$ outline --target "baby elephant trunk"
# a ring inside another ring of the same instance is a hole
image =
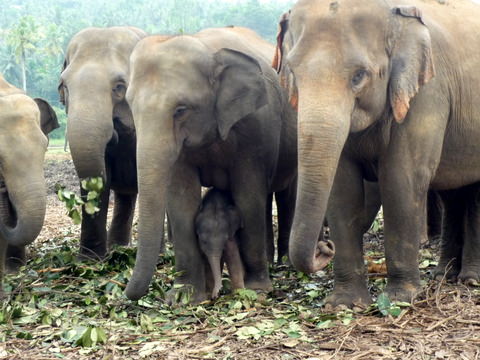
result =
[[[208,256],[208,259],[213,276],[214,280],[214,285],[211,296],[212,299],[216,299],[218,297],[220,290],[222,286],[222,276],[221,257],[217,256]]]

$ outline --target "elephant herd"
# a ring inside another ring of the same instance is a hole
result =
[[[223,260],[227,263],[233,286],[270,292],[269,262],[273,262],[271,202],[275,196],[278,212],[278,261],[286,254],[294,268],[310,274],[324,268],[334,256],[334,290],[325,302],[332,306],[370,304],[363,257],[363,236],[383,205],[388,294],[393,300],[410,301],[421,290],[418,258],[419,244],[427,238],[427,198],[434,195],[442,201],[442,247],[435,277],[477,285],[480,281],[480,136],[480,7],[468,0],[458,0],[453,4],[441,4],[436,0],[299,0],[280,20],[276,47],[244,27],[209,28],[192,35],[149,35],[134,27],[88,28],[76,34],[68,45],[58,90],[68,116],[67,135],[75,168],[80,179],[102,176],[106,185],[100,199],[100,211],[94,216],[83,213],[80,243],[80,258],[103,258],[112,245],[130,243],[133,215],[138,194],[138,250],[133,274],[126,288],[126,296],[134,301],[146,294],[156,266],[163,239],[165,214],[175,249],[176,285],[167,296],[174,303],[178,291],[190,291],[192,303],[219,296]],[[0,143],[0,264],[9,266],[13,257],[24,261],[24,246],[34,240],[40,230],[45,212],[45,189],[42,166],[47,141],[44,135],[58,126],[53,110],[43,101],[34,102],[0,78],[0,123],[3,139]],[[110,190],[114,192],[113,220],[107,233],[106,223]],[[327,219],[331,240],[323,241],[323,224]],[[202,187],[211,188],[202,199]]]

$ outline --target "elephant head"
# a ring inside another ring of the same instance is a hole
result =
[[[407,114],[411,100],[422,86],[428,82],[434,75],[430,34],[419,10],[415,7],[399,6],[391,8],[386,2],[378,0],[347,0],[341,1],[301,0],[281,19],[277,47],[277,54],[274,63],[290,93],[292,103],[298,106],[298,191],[294,221],[290,241],[290,260],[297,269],[307,272],[314,272],[324,266],[317,243],[339,159],[349,134],[363,131],[379,122],[389,121],[393,124],[403,122]]]
[[[114,27],[105,29],[97,28],[89,28],[81,31],[75,35],[69,43],[58,89],[61,102],[65,105],[68,116],[67,135],[74,164],[80,178],[101,176],[106,179],[105,158],[107,146],[115,146],[118,141],[118,135],[115,128],[122,125],[133,129],[133,122],[130,110],[125,100],[125,95],[128,83],[128,61],[130,53],[135,45],[145,34],[141,30],[130,27]]]
[[[225,49],[213,51],[198,39],[191,36],[182,36],[166,40],[155,37],[146,38],[139,43],[131,55],[131,72],[127,97],[133,113],[137,135],[137,161],[139,196],[139,240],[137,258],[133,275],[126,290],[127,296],[131,299],[136,299],[146,294],[157,260],[160,246],[159,235],[163,233],[163,219],[152,217],[152,213],[165,213],[166,197],[172,166],[189,152],[193,156],[196,149],[209,146],[216,141],[222,141],[228,138],[232,128],[242,119],[266,104],[266,92],[259,63],[251,57],[235,50]]]
[[[48,103],[41,99],[31,99],[20,90],[12,87],[0,75],[0,239],[14,246],[23,246],[32,242],[38,235],[43,225],[46,206],[46,191],[43,167],[44,157],[48,142],[46,135],[51,131],[59,126],[55,113]],[[4,91],[8,86],[8,91]]]

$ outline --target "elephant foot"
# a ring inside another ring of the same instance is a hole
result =
[[[81,247],[79,254],[77,256],[77,260],[82,262],[83,261],[97,261],[101,260],[106,257],[107,252],[105,247],[98,247],[93,249],[89,248]]]
[[[391,301],[402,302],[406,302],[411,303],[415,299],[422,289],[420,285],[410,282],[400,282],[388,281],[385,291]]]
[[[6,260],[5,266],[5,270],[7,274],[15,274],[19,272],[21,267],[25,265],[25,262],[20,259],[14,258],[10,258]]]
[[[196,291],[192,285],[182,284],[183,286],[173,288],[167,292],[166,297],[166,303],[171,306],[195,305],[205,301],[209,299],[209,295],[204,292],[200,291]]]
[[[458,276],[458,282],[464,284],[468,286],[472,286],[476,287],[480,286],[480,273],[476,271],[466,271],[462,270]]]
[[[270,279],[268,276],[264,278],[254,277],[246,277],[245,280],[245,288],[265,292],[269,292],[273,291],[273,287]]]
[[[335,287],[332,293],[325,300],[325,305],[324,307],[326,311],[335,311],[342,310],[346,308],[350,308],[356,310],[361,310],[365,309],[368,305],[372,303],[372,299],[366,287],[354,286],[355,287],[343,288]]]
[[[129,246],[131,238],[130,239],[130,234],[129,232],[127,237],[125,234],[111,233],[110,232],[108,239],[108,248],[110,249],[115,246]]]
[[[445,280],[448,282],[456,283],[458,281],[458,277],[460,272],[460,268],[459,268],[453,264],[453,266],[448,266],[440,264],[435,268],[433,275],[434,280],[439,281]],[[447,272],[446,268],[448,268]]]

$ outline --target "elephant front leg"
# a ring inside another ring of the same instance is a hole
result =
[[[21,269],[19,268],[26,264],[26,251],[25,246],[18,246],[8,245],[6,252],[6,263],[5,261],[6,272],[11,273],[16,273]]]
[[[327,216],[331,240],[335,243],[334,272],[334,291],[326,298],[326,306],[334,308],[342,305],[350,307],[358,306],[363,307],[371,303],[371,298],[367,288],[365,268],[363,254],[363,233],[367,231],[374,219],[380,205],[376,205],[376,211],[371,211],[372,201],[367,199],[362,174],[358,165],[342,156],[339,163],[328,205]]]
[[[226,247],[224,251],[224,255],[230,278],[232,287],[232,289],[237,289],[245,287],[244,280],[244,268],[235,236],[233,239],[229,239],[226,244]]]
[[[264,174],[260,172],[251,170],[243,173],[249,177],[235,176],[231,177],[236,180],[233,186],[232,191],[235,204],[238,208],[242,217],[244,226],[239,232],[239,242],[240,250],[245,270],[245,287],[250,289],[270,292],[273,288],[269,275],[266,246],[267,237],[266,226],[266,206],[267,194],[266,187],[262,182],[255,174]]]
[[[107,249],[107,234],[106,225],[109,201],[110,190],[109,186],[106,185],[100,196],[100,200],[99,205],[100,211],[92,215],[89,214],[82,208],[82,218],[80,242],[80,248],[79,259],[91,259],[96,260],[101,259],[106,255]],[[81,189],[81,195],[86,197],[87,193],[86,190]]]
[[[126,246],[130,243],[135,206],[137,194],[125,194],[117,192],[114,192],[114,206],[112,222],[108,234],[108,247],[110,248],[115,245]]]
[[[386,291],[392,300],[411,302],[421,289],[419,268],[418,263],[419,245],[421,241],[427,241],[427,233],[426,208],[429,179],[428,172],[426,178],[419,172],[414,171],[414,165],[404,167],[400,163],[395,170],[389,169],[388,171],[380,169],[380,186],[383,205],[386,262],[387,268],[387,282]]]
[[[175,287],[169,292],[167,301],[172,304],[181,301],[186,292],[191,303],[198,303],[207,299],[211,295],[206,293],[206,278],[205,269],[207,265],[198,244],[194,224],[194,219],[199,207],[201,200],[201,187],[196,169],[191,168],[186,165],[176,164],[171,176],[172,182],[168,189],[167,208],[169,224],[171,226],[173,242],[175,254],[175,271],[180,274],[175,280]],[[178,286],[183,284],[183,288]]]

